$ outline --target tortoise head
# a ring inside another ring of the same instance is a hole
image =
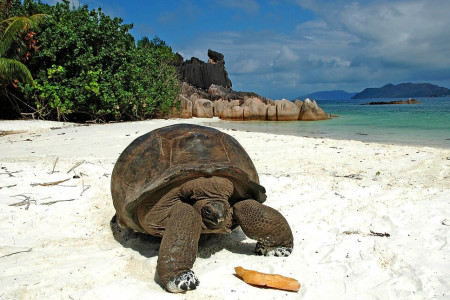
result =
[[[200,210],[202,219],[203,222],[208,229],[216,229],[223,228],[226,224],[227,215],[229,214],[229,207],[228,203],[222,201],[214,200],[210,200],[212,201],[207,201],[202,205]]]
[[[227,228],[231,227],[231,209],[229,204],[227,201],[217,200],[207,199],[209,200],[202,200],[198,201],[193,205],[200,215],[201,215],[202,221],[207,230],[214,230],[215,233],[217,229],[221,231],[218,232],[228,232]],[[225,228],[225,231],[221,230]]]

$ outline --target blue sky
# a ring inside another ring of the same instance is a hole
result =
[[[252,91],[271,99],[291,98],[315,91],[341,89],[351,92],[358,92],[367,87],[379,87],[388,83],[412,82],[417,83],[427,82],[450,88],[450,1],[446,0],[341,0],[332,1],[326,0],[199,0],[195,1],[175,0],[71,0],[74,5],[88,5],[91,10],[100,7],[106,14],[123,18],[125,24],[134,23],[134,29],[130,32],[137,38],[158,36],[186,59],[194,56],[206,61],[208,48],[224,53],[227,70],[235,91]],[[45,0],[51,5],[57,0]]]

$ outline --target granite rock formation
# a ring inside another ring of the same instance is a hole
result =
[[[294,102],[284,99],[280,100],[273,100],[263,97],[251,92],[239,92],[231,90],[232,84],[228,76],[225,66],[224,56],[219,52],[208,50],[209,61],[206,63],[194,57],[186,61],[179,55],[177,67],[183,82],[180,90],[180,94],[177,100],[180,102],[180,109],[174,109],[170,116],[185,118],[196,117],[207,118],[218,117],[225,120],[254,121],[288,121],[303,120],[307,121],[316,120],[324,120],[330,118],[323,110],[319,108],[316,102],[308,99],[304,101],[297,100]]]
[[[228,74],[225,68],[225,62],[222,54],[211,50],[208,50],[209,61],[206,63],[197,58],[193,57],[189,60],[183,61],[183,58],[179,55],[177,68],[182,80],[196,87],[203,89],[208,89],[213,84],[219,85],[227,88],[231,88],[232,84],[230,79],[228,78]]]
[[[308,98],[306,98],[302,105],[301,110],[299,116],[299,120],[306,121],[313,121],[329,119],[328,115],[317,105],[316,101],[313,101]]]

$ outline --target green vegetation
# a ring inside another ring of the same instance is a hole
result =
[[[171,48],[158,38],[151,40],[146,37],[136,43],[129,31],[133,25],[122,24],[122,19],[109,17],[100,10],[89,10],[87,6],[71,8],[68,0],[50,6],[34,0],[9,0],[7,9],[2,9],[1,20],[15,16],[25,16],[43,14],[51,16],[35,32],[31,38],[35,48],[24,63],[31,73],[35,83],[22,79],[17,90],[9,84],[8,88],[20,101],[15,105],[23,113],[32,113],[38,118],[77,121],[139,120],[167,115],[174,106],[180,85],[174,64],[176,57]]]
[[[16,16],[0,20],[0,87],[1,85],[0,95],[3,101],[8,101],[14,107],[18,109],[14,95],[8,92],[8,86],[12,86],[17,87],[17,82],[22,82],[32,86],[34,83],[30,70],[22,63],[29,59],[32,50],[34,50],[34,44],[30,41],[35,33],[30,30],[37,28],[38,24],[48,16],[44,14],[36,14],[29,17]]]

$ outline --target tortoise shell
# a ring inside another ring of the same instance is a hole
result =
[[[146,232],[140,225],[135,212],[137,206],[146,200],[146,206],[150,208],[172,189],[190,180],[200,177],[220,176],[231,180],[234,185],[234,191],[229,201],[231,206],[238,201],[252,198],[262,203],[266,200],[265,189],[259,183],[259,178],[254,165],[249,156],[237,140],[227,134],[215,129],[198,125],[184,124],[177,124],[154,130],[135,139],[120,155],[113,169],[111,181],[111,193],[119,225],[141,232]]]

